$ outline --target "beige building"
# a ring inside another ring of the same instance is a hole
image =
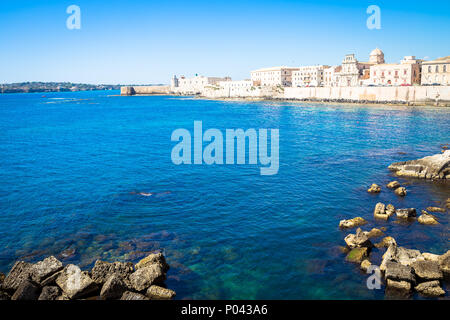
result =
[[[295,68],[283,66],[279,66],[281,67],[277,67],[265,68],[251,71],[251,80],[254,86],[266,86],[273,87],[277,86],[286,87],[292,87],[292,72],[297,70],[300,68]]]
[[[315,66],[301,66],[298,70],[292,71],[292,87],[304,87],[313,86],[315,87],[323,85],[324,70],[330,66],[320,65]]]
[[[252,80],[239,80],[235,81],[222,81],[218,82],[218,85],[220,89],[224,91],[225,95],[229,97],[236,96],[241,96],[249,93],[252,92],[250,91],[256,89],[254,88]]]
[[[433,84],[444,85],[450,85],[450,56],[445,57],[441,58],[431,61],[425,61],[422,63],[421,82],[422,85],[429,85]]]
[[[407,86],[416,84],[420,84],[420,70],[421,60],[417,60],[414,56],[407,56],[398,64],[380,64],[374,65],[370,67],[370,79],[369,84],[373,85],[392,86]]]
[[[173,77],[171,81],[171,87],[172,91],[184,94],[197,94],[202,92],[206,86],[211,86],[216,85],[222,81],[231,81],[231,77],[208,77],[196,75],[195,77],[191,78],[186,78],[182,76],[179,78]]]
[[[323,82],[323,86],[328,87],[335,87],[339,85],[339,75],[343,67],[339,66],[331,66],[331,67],[324,69]]]

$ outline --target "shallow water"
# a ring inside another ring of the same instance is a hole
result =
[[[6,272],[17,259],[35,261],[49,254],[56,255],[66,263],[77,263],[89,269],[97,259],[136,261],[154,250],[163,249],[171,266],[167,285],[177,291],[177,298],[230,299],[384,299],[384,290],[368,290],[365,284],[367,277],[357,266],[344,261],[345,256],[338,249],[347,233],[338,229],[339,219],[361,216],[370,221],[363,229],[385,226],[387,235],[395,237],[400,245],[439,254],[449,249],[448,213],[437,213],[441,225],[428,226],[373,221],[372,214],[375,204],[380,201],[400,207],[414,207],[420,210],[450,198],[450,184],[397,179],[408,188],[408,194],[403,200],[383,187],[393,178],[386,167],[392,162],[413,159],[440,152],[440,144],[450,143],[450,109],[268,102],[223,102],[171,97],[131,97],[109,96],[118,92],[91,92],[0,95],[0,271]],[[170,156],[174,144],[170,139],[173,130],[183,127],[193,132],[193,120],[203,121],[203,130],[216,127],[224,132],[226,128],[280,128],[280,168],[277,175],[263,177],[259,173],[260,165],[173,165]],[[372,195],[365,191],[374,182],[383,185],[382,194]],[[374,263],[382,252],[374,251]],[[154,193],[147,197],[135,193]]]

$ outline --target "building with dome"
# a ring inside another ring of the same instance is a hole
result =
[[[378,48],[375,49],[371,51],[369,58],[369,63],[374,64],[384,64],[385,62],[384,57],[384,53]]]
[[[415,56],[405,56],[399,64],[389,64],[383,63],[374,65],[370,67],[370,79],[369,84],[373,85],[382,86],[410,86],[416,84],[420,84],[421,76],[421,64],[422,60],[415,59]]]
[[[370,54],[369,58],[369,62],[361,62],[357,60],[354,54],[348,54],[345,56],[341,66],[341,70],[337,75],[336,73],[337,86],[345,87],[354,86],[360,86],[368,84],[370,81],[370,70],[371,66],[372,66],[384,63],[384,53],[380,49],[376,48]]]

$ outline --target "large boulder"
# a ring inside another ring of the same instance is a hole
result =
[[[114,274],[120,278],[126,283],[128,283],[129,275],[133,273],[134,269],[133,268],[133,264],[129,262],[128,263],[120,262],[116,262],[112,263],[106,262],[99,260],[97,260],[92,270],[91,269],[91,274],[92,280],[96,283],[100,285],[106,282],[109,277]]]
[[[409,298],[411,294],[411,289],[412,287],[411,282],[405,281],[399,281],[388,279],[386,281],[386,292],[385,292],[388,297],[391,297],[397,299],[402,299]]]
[[[402,264],[392,261],[388,261],[386,264],[385,275],[385,279],[390,279],[396,281],[405,281],[415,283],[415,278],[413,269],[411,267],[402,265]]]
[[[62,271],[59,275],[56,280],[57,285],[62,289],[63,293],[71,299],[76,299],[87,295],[97,290],[98,288],[97,284],[90,278],[89,274],[85,271],[82,272],[78,266],[72,264],[68,264]]]
[[[147,297],[148,297],[152,300],[168,300],[172,299],[176,295],[175,291],[158,286],[154,285],[153,285],[148,288],[148,289],[146,293]]]
[[[31,279],[37,283],[40,284],[46,279],[51,276],[55,273],[63,269],[63,264],[57,259],[53,256],[51,256],[46,258],[42,261],[40,261],[32,265],[30,270],[31,274]]]
[[[428,261],[424,260],[426,261],[416,261],[411,264],[412,269],[413,268],[416,275],[421,281],[438,280],[444,279],[443,278],[443,274],[440,269],[439,266],[438,262],[432,261]]]
[[[25,280],[20,284],[15,292],[11,298],[11,300],[37,300],[39,296],[39,294],[40,288],[34,283],[28,280]]]
[[[396,175],[401,176],[418,178],[427,179],[450,179],[450,150],[444,151],[444,153],[426,157],[416,160],[404,161],[391,164],[388,168],[396,173]]]
[[[109,277],[103,285],[103,286],[100,293],[100,297],[105,300],[110,299],[119,299],[127,289],[127,287],[123,280],[120,276],[116,274],[113,274],[109,276]]]
[[[130,275],[129,280],[130,278],[130,283],[133,289],[139,292],[145,290],[154,284],[161,284],[165,279],[165,272],[160,264],[150,264],[150,265],[138,268],[135,272]]]
[[[146,296],[142,294],[129,291],[125,291],[120,299],[121,300],[150,300]]]
[[[443,273],[446,278],[450,278],[450,251],[449,249],[446,253],[439,257],[439,263],[440,269]]]
[[[343,229],[353,228],[367,224],[367,222],[364,218],[360,217],[356,217],[351,219],[345,220],[341,220],[339,224],[339,227]]]
[[[25,281],[30,280],[31,270],[32,264],[22,261],[17,261],[11,269],[7,276],[5,278],[2,285],[3,289],[11,293],[15,292],[20,285]]]
[[[385,234],[378,228],[372,228],[371,230],[367,232],[367,231],[364,232],[367,236],[370,240],[370,238],[375,238],[380,237]]]
[[[61,292],[60,288],[56,286],[46,286],[44,287],[43,287],[40,295],[39,296],[38,300],[56,300],[56,298],[60,296]]]
[[[424,257],[421,255],[420,251],[412,249],[407,249],[402,247],[398,247],[395,243],[391,243],[386,251],[382,257],[382,261],[380,265],[380,270],[385,272],[387,262],[396,262],[404,266],[410,266],[413,262],[420,261],[425,261]]]
[[[445,291],[440,287],[440,284],[438,280],[434,280],[434,281],[425,282],[418,284],[415,288],[416,291],[423,295],[431,297],[436,297],[445,295]]]
[[[155,253],[149,255],[141,260],[135,265],[135,269],[137,270],[143,267],[148,266],[154,264],[159,264],[165,273],[169,270],[169,266],[166,261],[164,255],[161,253]]]
[[[344,240],[349,248],[365,247],[369,248],[373,246],[372,242],[369,239],[367,232],[363,232],[359,227],[356,231],[356,234],[350,234],[345,237]]]
[[[375,243],[375,247],[380,248],[387,248],[392,244],[396,245],[397,244],[395,239],[393,237],[387,236],[382,239],[382,241],[376,244]]]

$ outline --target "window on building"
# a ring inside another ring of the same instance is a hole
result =
[[[435,68],[435,72],[438,73],[439,72],[439,68],[438,64]]]
[[[428,67],[428,72],[431,73],[432,71],[431,70],[431,66]]]
[[[444,73],[447,72],[446,67],[446,65],[443,66],[443,71]]]

